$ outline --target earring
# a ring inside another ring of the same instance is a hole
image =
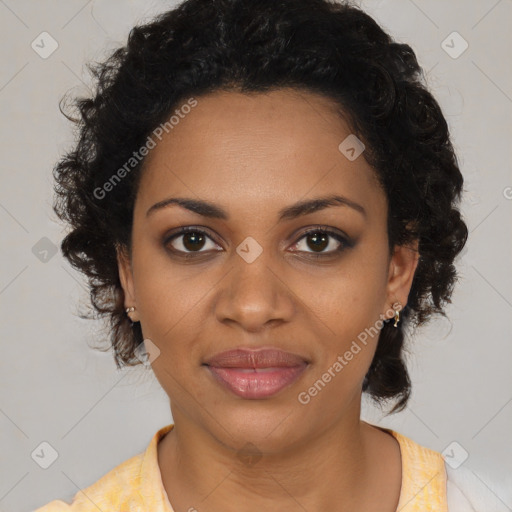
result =
[[[398,323],[400,319],[400,310],[402,306],[400,302],[393,304],[393,308],[395,312],[394,318],[394,322],[393,326],[396,328]]]
[[[132,327],[134,326],[134,322],[129,315],[129,313],[134,312],[136,309],[137,308],[133,306],[131,307],[127,307],[125,311],[129,318],[131,322]]]

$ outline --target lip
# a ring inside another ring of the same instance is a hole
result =
[[[207,369],[220,384],[238,396],[248,399],[260,399],[267,398],[276,394],[296,381],[304,371],[310,362],[301,356],[273,348],[268,348],[256,350],[252,349],[239,348],[216,354],[204,363]]]
[[[205,361],[208,366],[230,368],[256,368],[287,367],[298,366],[308,362],[305,358],[293,353],[283,351],[273,347],[268,348],[253,349],[245,348],[239,348],[222,352],[215,355]]]

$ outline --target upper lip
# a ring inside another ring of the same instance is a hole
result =
[[[298,355],[275,348],[256,349],[238,348],[237,349],[221,352],[206,360],[205,364],[209,366],[229,368],[260,368],[283,367],[292,367],[301,366],[308,363],[306,359]]]

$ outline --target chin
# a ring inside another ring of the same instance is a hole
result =
[[[222,443],[227,445],[236,450],[243,448],[247,444],[253,444],[259,451],[267,453],[280,453],[286,445],[292,445],[305,435],[303,425],[311,423],[305,419],[297,418],[298,409],[292,405],[288,407],[274,403],[270,400],[249,400],[242,402],[238,401],[231,407],[227,409],[219,408],[219,417],[222,421],[210,423],[217,433]]]

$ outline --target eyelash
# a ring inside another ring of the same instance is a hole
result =
[[[298,240],[292,245],[297,245],[301,240],[311,234],[322,234],[330,236],[340,243],[340,245],[337,249],[327,252],[319,253],[304,251],[297,251],[307,254],[309,257],[314,259],[332,257],[335,255],[339,254],[348,248],[354,247],[353,241],[325,226],[316,226],[318,227],[309,228],[303,232]],[[212,236],[206,231],[197,227],[191,226],[187,226],[182,228],[177,232],[165,238],[163,244],[166,248],[170,242],[179,237],[188,233],[197,233],[206,236],[216,243]],[[191,251],[187,252],[174,249],[169,250],[188,260],[198,254],[206,253],[209,251]]]

